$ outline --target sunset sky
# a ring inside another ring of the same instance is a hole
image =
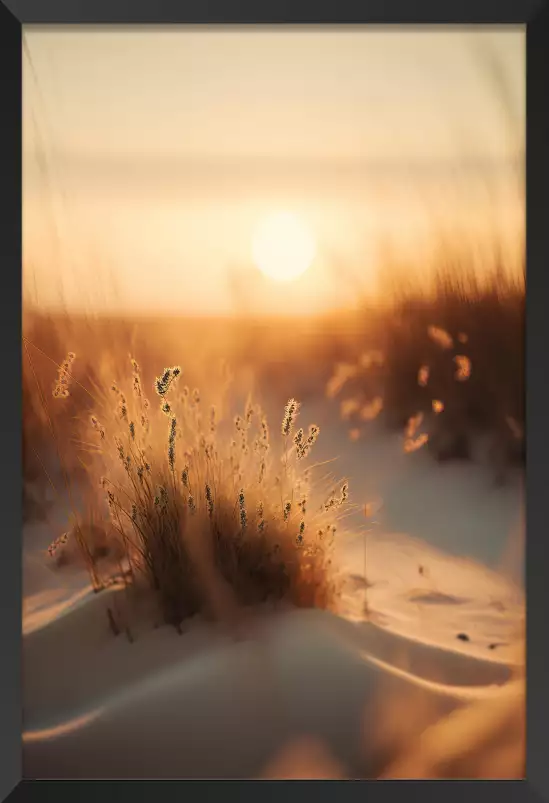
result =
[[[349,300],[349,291],[340,280],[342,265],[359,274],[365,287],[374,287],[380,250],[386,243],[412,252],[426,243],[438,226],[474,232],[495,225],[512,237],[523,215],[511,167],[523,158],[525,119],[525,41],[523,29],[412,29],[338,28],[250,29],[25,28],[23,117],[25,287],[37,303],[210,313],[240,311],[244,304],[270,313],[302,306],[305,293],[311,312]],[[290,211],[302,221],[317,242],[315,262],[293,286],[280,286],[260,274],[251,258],[253,232],[269,212]]]

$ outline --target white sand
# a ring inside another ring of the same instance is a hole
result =
[[[338,445],[345,456],[331,470],[349,477],[355,501],[379,500],[374,523],[357,514],[350,522],[354,533],[339,544],[337,562],[344,583],[338,616],[318,611],[256,614],[247,639],[236,643],[214,626],[191,621],[182,636],[169,628],[141,627],[133,644],[122,634],[115,638],[108,628],[106,609],[124,591],[118,588],[93,595],[82,570],[53,571],[45,566],[44,551],[50,536],[38,527],[26,532],[24,563],[24,771],[26,777],[249,777],[264,775],[276,754],[295,739],[312,736],[320,740],[350,776],[376,774],[385,751],[466,703],[499,704],[520,654],[516,649],[523,612],[520,542],[515,555],[509,537],[520,518],[521,501],[519,485],[496,490],[481,470],[468,466],[438,466],[423,454],[400,456],[398,439],[374,434],[357,444],[342,443],[342,426],[327,427],[318,410],[310,418],[323,426],[317,459],[331,456]],[[506,557],[506,573],[496,571]]]

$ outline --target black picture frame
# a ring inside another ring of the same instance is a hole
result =
[[[130,3],[113,0],[0,0],[0,144],[1,258],[3,285],[0,295],[4,380],[0,419],[1,441],[3,536],[0,591],[0,631],[2,638],[0,697],[0,801],[100,801],[127,796],[129,801],[231,798],[292,799],[310,795],[318,802],[335,797],[359,801],[365,796],[382,801],[393,797],[423,802],[467,798],[473,803],[487,795],[499,801],[549,800],[549,749],[546,728],[549,722],[549,656],[546,617],[549,612],[549,584],[546,577],[549,557],[544,477],[549,476],[549,388],[546,349],[549,338],[549,158],[549,108],[547,86],[549,42],[549,4],[547,0],[455,0],[442,4],[434,0],[380,0],[327,2],[235,0],[231,5],[217,0],[134,0]],[[21,781],[21,541],[21,256],[21,137],[22,27],[26,24],[111,24],[321,24],[332,25],[385,24],[527,25],[527,318],[526,322],[527,542],[527,772],[524,781],[303,781],[298,784],[286,781]]]

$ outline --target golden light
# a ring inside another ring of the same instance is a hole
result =
[[[298,217],[290,213],[282,212],[271,215],[263,220],[257,228],[253,237],[252,250],[253,260],[255,264],[263,274],[277,281],[283,282],[292,281],[302,275],[312,264],[316,250],[315,240],[307,227]]]

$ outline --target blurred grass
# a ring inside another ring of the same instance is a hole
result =
[[[515,248],[503,247],[495,229],[489,237],[477,242],[471,237],[439,236],[426,255],[399,259],[388,250],[383,254],[377,297],[361,297],[348,319],[351,336],[338,344],[339,353],[324,389],[327,397],[338,402],[342,420],[348,422],[350,440],[357,441],[366,436],[373,420],[405,434],[404,449],[412,452],[424,446],[439,460],[464,459],[480,461],[492,471],[497,484],[505,483],[511,467],[525,464],[525,251],[522,237],[514,237]]]

